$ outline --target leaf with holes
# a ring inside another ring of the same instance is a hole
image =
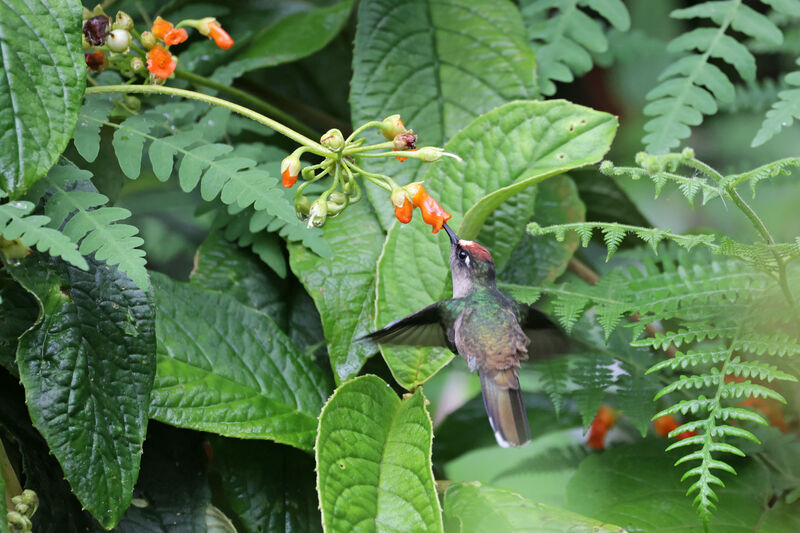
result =
[[[318,413],[329,393],[330,381],[320,368],[297,350],[288,338],[268,316],[240,303],[232,296],[200,289],[189,284],[176,282],[162,275],[153,275],[157,307],[158,369],[151,399],[151,417],[173,425],[235,437],[268,439],[308,450],[312,447]]]
[[[518,9],[508,0],[472,0],[457,2],[442,0],[414,0],[398,3],[392,0],[360,1],[354,51],[354,69],[350,98],[353,125],[399,113],[405,124],[418,135],[420,145],[443,145],[464,126],[483,113],[512,100],[537,98],[538,94],[535,78],[536,59],[526,41],[525,32]],[[369,170],[391,175],[399,184],[406,184],[421,171],[422,162],[412,159],[400,165],[393,159],[370,161]],[[377,209],[383,227],[388,229],[393,219],[386,192],[375,187],[367,187],[367,194]]]
[[[130,504],[148,419],[148,404],[155,371],[154,307],[152,296],[140,290],[126,275],[91,258],[88,271],[82,271],[57,259],[34,254],[8,270],[40,303],[41,315],[37,324],[19,338],[17,361],[33,424],[42,434],[61,465],[73,491],[86,509],[106,528],[114,527]]]
[[[0,189],[13,198],[18,198],[50,169],[69,142],[76,123],[85,86],[86,66],[81,45],[81,4],[75,0],[27,2],[23,0],[10,0],[0,3],[0,116]]]
[[[362,527],[397,531],[423,528],[427,531],[442,531],[440,509],[433,478],[431,461],[432,423],[425,406],[426,400],[420,388],[402,402],[388,385],[378,377],[367,375],[348,381],[337,390],[325,406],[320,416],[316,450],[319,501],[326,530],[330,532],[350,532]]]

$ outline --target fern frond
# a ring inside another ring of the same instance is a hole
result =
[[[787,373],[780,370],[777,366],[767,364],[756,360],[750,361],[743,361],[738,355],[730,361],[727,366],[728,373],[733,376],[747,378],[756,378],[760,380],[769,382],[776,380],[790,381],[795,382],[797,378]]]
[[[778,100],[773,104],[771,109],[766,113],[766,117],[751,143],[751,147],[756,147],[762,145],[781,131],[784,127],[788,127],[792,125],[795,119],[800,119],[800,69],[790,73],[785,76],[785,82],[790,88],[782,91],[778,93]],[[800,65],[800,59],[798,59],[796,64]]]
[[[35,207],[33,203],[25,201],[13,201],[0,205],[0,237],[9,241],[19,239],[25,246],[34,247],[41,252],[48,253],[52,256],[60,257],[74,266],[84,270],[88,270],[88,264],[79,251],[76,243],[66,235],[58,230],[46,227],[50,221],[50,217],[39,215],[29,215]]]
[[[142,290],[146,290],[150,283],[146,268],[145,252],[139,248],[143,244],[143,240],[137,236],[138,229],[132,225],[116,223],[120,220],[128,218],[132,215],[127,209],[116,207],[106,207],[109,198],[97,192],[91,182],[92,173],[72,166],[56,166],[43,178],[39,181],[29,194],[31,199],[39,199],[47,192],[51,193],[45,204],[45,213],[51,220],[49,224],[51,228],[60,228],[73,242],[80,243],[79,250],[81,254],[86,255],[96,252],[96,258],[110,265],[118,265],[119,270],[125,272]]]
[[[550,399],[557,417],[560,415],[564,400],[564,393],[567,389],[569,364],[569,359],[566,357],[558,357],[551,359],[539,362],[533,367],[541,377],[542,386],[544,391]]]
[[[690,126],[696,126],[702,123],[703,115],[714,115],[718,109],[717,101],[730,102],[735,96],[734,86],[722,70],[710,62],[710,58],[718,58],[732,66],[745,81],[753,81],[756,72],[755,59],[749,50],[728,33],[731,29],[741,32],[758,41],[770,44],[780,44],[783,38],[780,29],[767,18],[738,0],[710,1],[687,8],[673,11],[670,16],[679,19],[710,19],[716,27],[703,27],[694,29],[673,39],[668,46],[668,51],[675,53],[690,52],[664,70],[659,77],[659,84],[646,96],[650,102],[644,109],[645,114],[653,117],[645,126],[646,135],[643,140],[649,152],[663,153],[679,145],[680,140],[690,136]]]
[[[608,48],[607,32],[602,23],[585,12],[586,8],[590,9],[619,31],[627,31],[630,26],[630,17],[622,0],[571,0],[566,2],[549,0],[524,0],[521,6],[521,13],[528,29],[528,35],[532,42],[532,46],[537,55],[537,72],[541,92],[545,95],[553,95],[557,89],[552,81],[571,82],[575,75],[579,76],[591,70],[593,63],[592,54],[604,53]]]
[[[596,354],[577,355],[576,363],[570,377],[579,388],[572,395],[582,419],[584,428],[588,428],[604,398],[608,388],[614,384],[614,377],[610,367],[612,361],[598,358]]]
[[[584,247],[588,245],[592,230],[601,229],[608,250],[606,261],[610,259],[616,251],[622,239],[626,233],[632,233],[649,245],[657,253],[659,243],[666,239],[676,243],[688,251],[697,246],[704,246],[712,250],[717,250],[719,245],[714,242],[716,237],[712,235],[702,234],[686,235],[678,234],[665,230],[620,224],[616,223],[594,222],[573,223],[542,227],[532,221],[527,227],[528,234],[535,236],[553,234],[558,241],[563,241],[567,231],[576,232],[581,238],[581,242]]]
[[[737,84],[735,87],[735,94],[734,99],[730,102],[719,102],[720,111],[733,114],[744,112],[764,113],[778,98],[778,93],[787,88],[785,81],[766,78],[764,79],[757,79],[752,82],[745,84]]]
[[[770,179],[780,175],[791,175],[793,167],[800,167],[800,157],[792,157],[783,159],[769,163],[757,168],[743,173],[727,176],[722,183],[724,187],[735,187],[746,181],[750,183],[752,194],[755,196],[756,187],[759,182],[766,179]]]

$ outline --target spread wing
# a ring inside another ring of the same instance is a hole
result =
[[[364,337],[379,343],[386,344],[422,346],[440,346],[449,348],[452,352],[457,353],[456,348],[448,333],[449,329],[448,324],[450,320],[449,315],[443,311],[443,301],[428,306],[410,315],[392,322],[383,328],[369,334]]]

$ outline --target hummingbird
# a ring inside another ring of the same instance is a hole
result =
[[[485,408],[497,442],[502,447],[522,447],[530,441],[530,429],[518,377],[520,363],[528,359],[531,341],[519,321],[523,319],[532,332],[556,329],[552,322],[542,313],[532,308],[526,309],[525,318],[519,304],[498,290],[494,262],[489,250],[476,242],[460,239],[445,222],[443,226],[450,239],[450,268],[452,275],[453,297],[432,304],[408,316],[401,318],[366,336],[377,343],[422,346],[444,346],[467,361],[470,370],[479,374]]]

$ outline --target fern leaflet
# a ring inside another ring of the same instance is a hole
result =
[[[756,147],[765,143],[784,128],[792,125],[795,119],[800,120],[800,69],[786,75],[785,80],[786,84],[791,87],[778,93],[778,100],[773,104],[771,109],[766,113],[766,117],[751,143],[751,147]],[[800,65],[800,59],[798,59],[796,64]]]
[[[50,222],[50,217],[39,215],[28,215],[34,210],[34,204],[26,201],[11,201],[0,206],[0,238],[10,241],[19,239],[23,245],[30,247],[35,246],[38,251],[48,253],[53,256],[60,257],[71,264],[83,270],[88,270],[88,264],[79,251],[76,243],[66,235],[57,230],[45,226]]]

